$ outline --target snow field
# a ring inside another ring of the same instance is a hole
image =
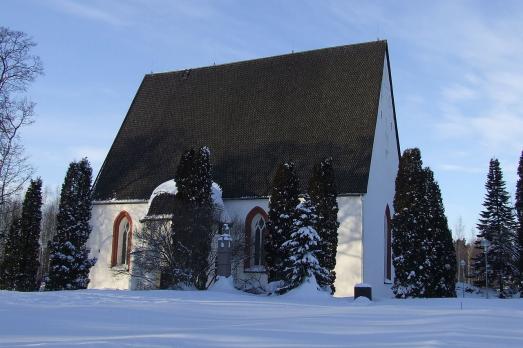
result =
[[[225,283],[209,291],[135,291],[89,290],[31,293],[0,291],[0,347],[72,347],[76,346],[89,347],[350,347],[523,347],[523,299],[509,300],[474,298],[398,300],[394,299],[378,300],[373,302],[332,297],[307,289],[298,289],[282,296],[256,296],[233,290]]]

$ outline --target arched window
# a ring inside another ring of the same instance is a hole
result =
[[[245,229],[246,258],[245,259],[245,269],[256,268],[260,268],[257,266],[263,266],[264,262],[264,240],[266,232],[266,225],[268,217],[264,210],[259,207],[254,207],[249,213],[246,218]]]
[[[385,210],[384,223],[385,248],[384,253],[385,257],[384,268],[385,269],[384,276],[386,284],[392,282],[392,249],[391,218],[389,206],[387,205]]]
[[[118,216],[115,220],[113,228],[113,236],[112,249],[111,266],[124,265],[129,266],[130,260],[130,255],[132,232],[132,221],[130,216],[127,212],[123,211]]]

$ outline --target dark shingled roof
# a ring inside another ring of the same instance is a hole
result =
[[[214,180],[222,186],[224,198],[259,197],[268,195],[272,178],[278,164],[283,161],[294,160],[304,187],[314,164],[328,156],[333,156],[339,193],[366,193],[384,62],[387,51],[386,40],[368,43],[343,46],[181,71],[146,75],[143,80],[95,182],[95,199],[148,199],[155,187],[173,178],[181,153],[191,147],[208,146],[211,150]]]

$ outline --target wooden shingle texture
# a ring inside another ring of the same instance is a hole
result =
[[[192,147],[208,146],[211,151],[214,180],[222,186],[224,198],[266,197],[269,193],[271,181],[279,162],[291,160],[295,162],[304,189],[313,165],[328,156],[333,157],[339,194],[357,194],[366,192],[369,173],[381,84],[387,45],[385,41],[366,43],[329,48],[214,66],[145,76],[96,180],[94,192],[95,200],[148,199],[155,187],[173,177],[182,152]]]

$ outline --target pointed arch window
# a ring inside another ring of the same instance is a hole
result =
[[[266,223],[264,217],[259,213],[253,220],[253,237],[252,239],[254,251],[252,257],[253,255],[253,266],[263,265],[262,255],[263,245],[263,236],[267,227],[265,227]]]
[[[391,216],[389,206],[387,205],[385,210],[384,223],[385,250],[384,251],[385,260],[384,265],[384,279],[385,283],[390,283],[392,280],[392,235]]]
[[[264,263],[264,241],[267,228],[266,227],[268,217],[265,211],[259,207],[254,207],[249,213],[246,218],[245,227],[245,235],[246,253],[244,268],[247,270],[262,270]]]
[[[132,234],[132,221],[130,215],[124,211],[119,214],[115,220],[113,228],[112,254],[111,261],[111,267],[118,266],[129,266],[130,262],[130,254]]]

